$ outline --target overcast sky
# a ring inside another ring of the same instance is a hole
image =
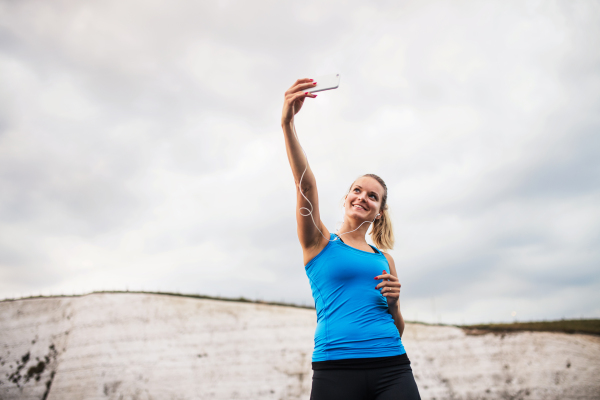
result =
[[[313,304],[296,236],[294,183],[286,158],[280,122],[283,93],[297,78],[341,73],[341,87],[308,101],[296,120],[298,134],[318,180],[322,218],[331,231],[342,221],[341,199],[356,176],[373,172],[386,179],[397,242],[393,252],[402,285],[402,309],[406,319],[450,323],[600,317],[600,1],[353,1],[266,1],[0,0],[0,298],[38,295],[83,293],[95,290],[159,290]]]

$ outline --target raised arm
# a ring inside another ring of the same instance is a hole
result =
[[[281,122],[285,140],[286,150],[296,186],[297,198],[297,204],[296,213],[298,237],[303,250],[305,264],[320,252],[328,244],[329,233],[321,221],[320,218],[316,180],[296,135],[294,124],[294,115],[299,112],[306,97],[314,98],[317,96],[305,91],[317,83],[309,79],[298,79],[291,88],[286,90]]]

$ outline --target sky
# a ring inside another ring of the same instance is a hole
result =
[[[401,307],[405,319],[455,324],[600,317],[600,1],[304,1],[273,1],[89,0],[0,0],[0,298],[85,293],[96,290],[130,290],[165,291],[313,304],[296,234],[294,181],[286,157],[280,121],[284,92],[298,79],[340,73],[340,87],[308,101],[296,118],[297,132],[318,182],[322,221],[332,231],[343,221],[341,201],[353,180],[364,173],[376,173],[386,180],[396,239],[393,255],[402,286]]]

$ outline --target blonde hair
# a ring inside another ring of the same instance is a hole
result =
[[[392,223],[387,202],[387,187],[382,178],[374,174],[366,174],[360,177],[369,177],[376,180],[383,188],[384,192],[381,201],[381,206],[380,210],[381,218],[375,220],[372,226],[370,235],[373,242],[379,250],[389,250],[393,249],[395,240],[394,236]],[[351,191],[354,182],[353,182],[350,188]]]

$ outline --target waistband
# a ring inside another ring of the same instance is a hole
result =
[[[366,358],[360,358],[344,359],[312,362],[312,369],[315,370],[340,369],[366,369],[381,368],[393,366],[410,364],[410,361],[406,353],[400,355],[384,357]]]

